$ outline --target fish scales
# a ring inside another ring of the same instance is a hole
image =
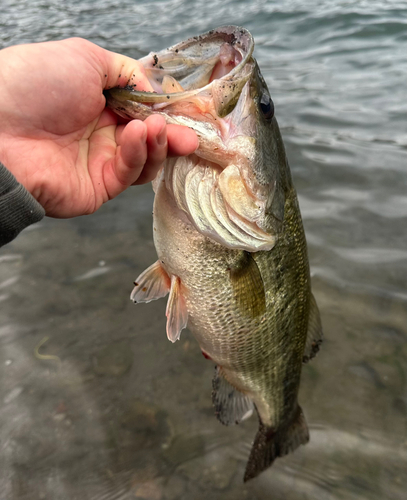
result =
[[[191,126],[197,133],[200,143],[196,152],[186,158],[168,159],[154,182],[154,241],[159,260],[139,276],[131,296],[135,302],[147,302],[169,294],[167,305],[167,336],[172,341],[178,340],[183,329],[188,326],[198,342],[205,357],[211,359],[216,365],[212,397],[218,419],[224,424],[239,423],[256,410],[259,420],[259,430],[255,438],[243,480],[252,479],[272,464],[275,459],[292,451],[309,440],[307,424],[297,400],[302,363],[314,357],[322,340],[322,329],[317,306],[311,292],[306,242],[298,202],[269,92],[252,53],[253,40],[249,32],[239,27],[225,26],[141,59],[155,92],[149,93],[126,89],[113,89],[107,93],[108,105],[124,117],[144,119],[152,113],[161,113],[167,122]]]

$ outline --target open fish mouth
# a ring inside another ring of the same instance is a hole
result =
[[[148,103],[151,109],[158,110],[180,100],[187,100],[200,93],[204,97],[213,97],[216,111],[219,117],[225,116],[233,103],[230,103],[250,76],[241,73],[253,54],[254,44],[252,36],[247,30],[233,26],[226,26],[187,40],[157,53],[151,53],[140,60],[145,69],[146,75],[155,93],[137,91],[130,81],[125,89],[113,89],[108,92],[111,97],[121,102],[130,101],[141,103]],[[219,79],[223,81],[211,85],[214,81]]]
[[[284,201],[276,179],[263,181],[264,175],[256,173],[252,165],[259,165],[258,142],[259,126],[255,100],[259,78],[258,66],[252,55],[255,44],[251,35],[246,29],[233,26],[225,26],[187,40],[157,53],[151,53],[140,60],[154,92],[140,92],[129,82],[125,88],[115,88],[105,92],[108,105],[125,118],[145,119],[152,114],[162,114],[167,122],[188,126],[195,130],[199,139],[199,146],[196,152],[185,159],[167,160],[163,175],[168,189],[172,194],[179,208],[185,212],[198,231],[229,248],[245,250],[252,252],[271,249],[275,245],[278,231],[281,226]],[[271,214],[270,207],[276,207],[275,199],[281,200],[278,210]]]

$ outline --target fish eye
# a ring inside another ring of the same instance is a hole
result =
[[[263,93],[260,100],[260,107],[263,114],[266,119],[272,119],[274,115],[274,104],[271,98],[267,92],[263,92]]]

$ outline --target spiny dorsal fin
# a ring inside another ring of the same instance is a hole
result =
[[[221,368],[215,366],[215,373],[212,384],[213,388],[212,395],[212,401],[215,408],[215,413],[220,422],[225,425],[237,424],[250,417],[253,411],[254,407],[253,403],[250,398],[233,387],[223,376]]]
[[[304,364],[314,357],[315,357],[319,350],[323,339],[322,327],[321,322],[319,310],[315,298],[311,292],[310,303],[310,307],[308,323],[308,327],[307,336],[303,357]]]

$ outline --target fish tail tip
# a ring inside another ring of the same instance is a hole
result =
[[[255,438],[246,468],[244,478],[244,483],[254,478],[271,466],[276,458],[284,456],[297,448],[302,444],[306,444],[309,440],[309,432],[307,424],[301,408],[298,405],[298,410],[289,427],[282,429],[276,429],[263,425],[260,421],[260,426]]]

